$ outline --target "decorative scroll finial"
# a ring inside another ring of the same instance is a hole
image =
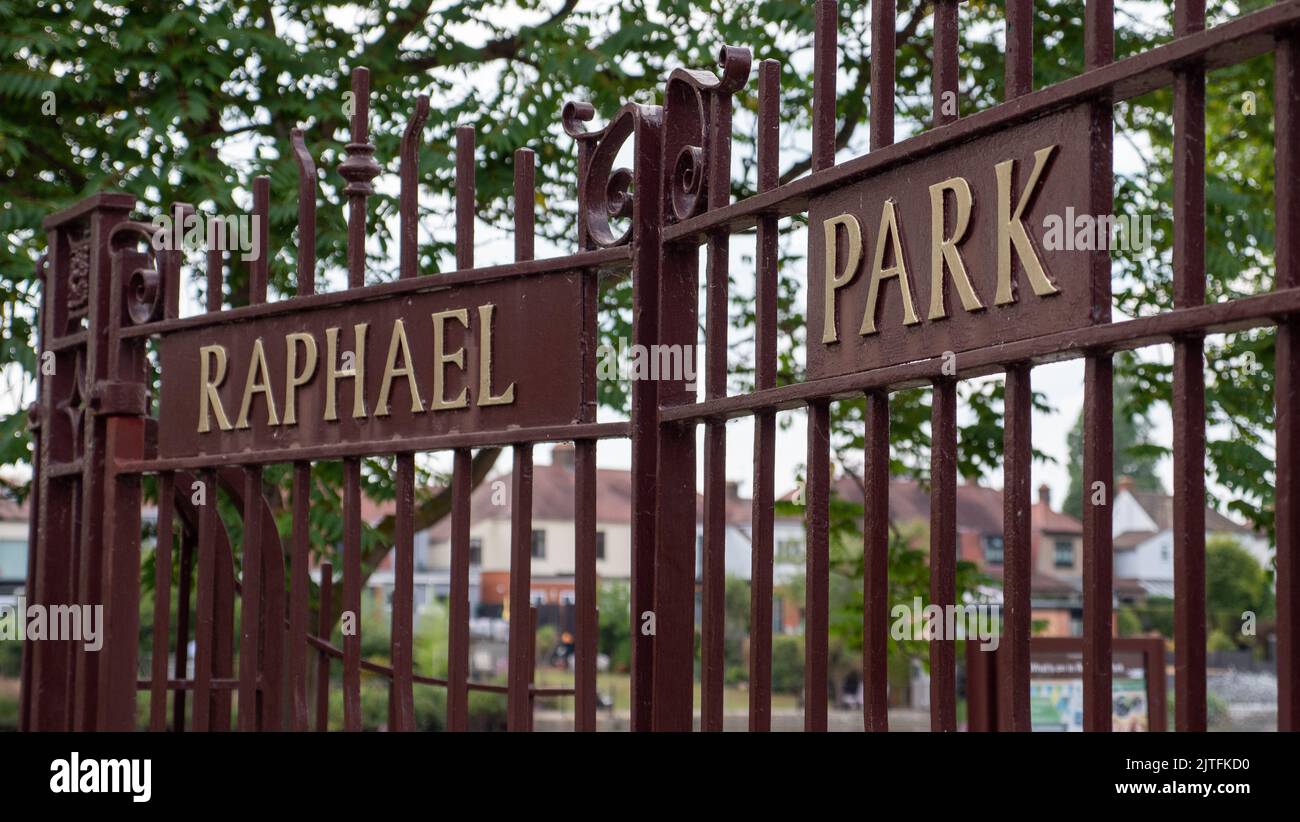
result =
[[[703,211],[708,199],[708,173],[709,151],[715,128],[731,129],[729,105],[725,107],[727,123],[714,123],[714,104],[723,99],[727,100],[748,81],[753,56],[748,48],[723,45],[717,58],[722,72],[721,79],[712,72],[678,68],[670,74],[665,94],[664,157],[668,176],[667,185],[668,219],[681,222]]]

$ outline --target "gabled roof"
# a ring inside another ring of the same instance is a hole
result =
[[[535,464],[533,468],[532,515],[534,521],[572,521],[575,513],[575,482],[573,469],[561,457],[559,463]],[[596,474],[596,519],[598,523],[630,524],[632,520],[632,474],[627,470],[598,468]],[[471,495],[471,524],[487,520],[510,520],[509,492],[512,476],[508,473],[484,479]],[[428,531],[432,540],[449,540],[451,527],[450,517],[445,517]],[[494,504],[496,482],[505,482],[505,505]],[[697,494],[697,513],[702,510],[702,496]]]
[[[1156,524],[1159,531],[1171,530],[1173,526],[1173,496],[1157,492],[1145,491],[1122,487],[1122,491],[1127,491]],[[1224,516],[1207,505],[1205,514],[1206,532],[1221,532],[1245,535],[1254,535],[1255,531]]]
[[[1003,504],[1001,490],[968,484],[959,484],[956,489],[957,505],[956,516],[958,529],[994,536],[1002,535]],[[898,522],[930,521],[930,490],[913,479],[893,479],[889,486],[889,506],[891,518]],[[832,492],[841,499],[860,504],[864,501],[862,490],[853,478],[845,476],[834,481]]]

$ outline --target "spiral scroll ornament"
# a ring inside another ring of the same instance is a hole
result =
[[[708,200],[708,177],[715,102],[736,92],[747,82],[752,61],[751,51],[745,47],[723,46],[718,54],[722,77],[708,71],[677,69],[670,74],[665,93],[664,138],[664,156],[666,163],[668,217],[670,221],[684,221],[704,210]],[[728,117],[728,122],[716,124],[718,128],[731,128]]]

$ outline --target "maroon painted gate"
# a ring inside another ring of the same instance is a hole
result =
[[[315,167],[299,136],[294,139],[300,174],[298,297],[267,303],[266,255],[253,266],[250,306],[222,309],[222,254],[208,256],[208,313],[179,317],[180,255],[147,248],[154,227],[131,219],[132,197],[103,193],[48,219],[40,343],[57,365],[42,380],[32,422],[37,451],[28,596],[33,603],[104,602],[110,633],[97,655],[66,642],[25,643],[23,726],[30,729],[135,728],[137,690],[149,691],[150,728],[194,729],[228,729],[236,696],[241,730],[324,727],[331,662],[341,658],[345,728],[360,728],[362,672],[389,679],[391,728],[412,729],[415,686],[446,687],[449,729],[466,728],[470,688],[506,692],[510,728],[528,730],[535,697],[574,694],[578,730],[596,728],[596,446],[604,438],[632,439],[632,728],[689,730],[694,719],[696,442],[703,427],[704,496],[699,725],[722,728],[726,420],[752,414],[755,423],[749,728],[770,728],[775,413],[797,407],[808,411],[805,728],[827,728],[830,404],[865,397],[864,728],[886,731],[889,392],[922,384],[933,387],[931,546],[955,542],[957,381],[1005,373],[1005,622],[998,711],[1012,729],[1028,729],[1031,383],[1033,365],[1068,358],[1085,359],[1085,482],[1084,541],[1084,718],[1088,729],[1110,729],[1112,354],[1156,343],[1174,344],[1176,727],[1205,729],[1204,335],[1276,325],[1278,727],[1294,731],[1300,718],[1295,666],[1300,649],[1296,562],[1300,557],[1300,351],[1300,189],[1293,183],[1300,165],[1300,3],[1292,0],[1205,31],[1203,1],[1177,4],[1174,41],[1116,63],[1110,0],[1086,4],[1086,73],[1046,89],[1032,90],[1032,0],[1008,0],[1006,102],[963,119],[942,113],[958,78],[956,0],[936,3],[933,129],[894,144],[894,2],[872,3],[871,152],[836,165],[837,3],[816,2],[812,174],[778,185],[779,65],[765,60],[758,68],[758,194],[731,202],[732,96],[750,80],[750,52],[724,47],[718,73],[677,70],[667,79],[662,107],[627,104],[602,130],[584,131],[592,107],[570,103],[563,117],[579,156],[579,251],[564,258],[533,260],[533,154],[517,152],[515,264],[473,267],[473,130],[457,131],[456,272],[417,277],[415,151],[429,103],[421,98],[402,142],[400,280],[365,285],[365,203],[379,170],[368,142],[366,70],[352,74],[358,104],[342,174],[350,204],[348,290],[314,294]],[[469,489],[499,447],[513,449],[510,601],[528,601],[532,446],[542,441],[576,441],[576,687],[550,690],[533,685],[531,621],[512,619],[507,686],[468,682]],[[1051,256],[1027,218],[1070,206],[1098,216],[1111,214],[1111,105],[1172,84],[1174,95],[1174,308],[1157,315],[1112,323],[1108,252]],[[1276,53],[1276,290],[1271,294],[1206,305],[1204,243],[1204,72],[1272,51]],[[321,569],[321,627],[309,625],[308,525],[313,463],[341,461],[344,514],[341,610],[361,610],[361,459],[392,458],[398,492],[391,667],[362,661],[359,634],[330,645],[334,569]],[[446,681],[414,675],[411,642],[414,454],[453,453],[450,669]],[[595,422],[598,278],[631,275],[634,343],[693,347],[705,325],[704,399],[681,379],[634,381],[628,422]],[[777,221],[809,215],[807,381],[777,386]],[[756,390],[728,396],[729,235],[756,226]],[[152,670],[138,674],[142,483],[157,482],[157,568],[182,567],[174,670],[169,670],[169,573],[156,575]],[[956,729],[956,651],[954,640],[931,643],[932,728]],[[291,517],[284,542],[266,497],[265,466],[292,465]],[[953,552],[932,550],[931,603],[956,604]],[[195,488],[224,493],[243,514],[239,535],[229,534],[213,504],[193,504]],[[406,325],[432,339],[433,356],[412,360]],[[254,181],[254,212],[266,225],[270,181]],[[154,393],[148,346],[157,345],[160,389]],[[194,676],[186,675],[188,637],[195,638]],[[699,247],[707,248],[701,313]],[[632,169],[615,167],[630,140]]]

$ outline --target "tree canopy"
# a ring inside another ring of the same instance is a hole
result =
[[[318,261],[323,272],[342,270],[345,226],[337,168],[347,136],[343,106],[350,68],[366,65],[372,73],[372,138],[386,173],[395,174],[399,138],[419,93],[430,93],[435,103],[421,148],[420,270],[431,273],[449,265],[453,128],[471,123],[478,134],[477,205],[483,222],[508,227],[513,150],[524,145],[537,151],[539,231],[563,248],[574,234],[574,145],[561,132],[559,111],[567,99],[587,99],[606,115],[627,100],[654,101],[671,67],[711,67],[721,43],[744,45],[782,63],[783,182],[808,173],[813,4],[786,0],[622,0],[615,4],[567,0],[423,0],[369,6],[305,0],[260,0],[248,3],[178,0],[0,0],[0,286],[5,302],[0,362],[12,388],[0,429],[0,466],[22,466],[30,460],[24,406],[33,398],[38,290],[32,267],[43,246],[41,218],[97,190],[131,192],[150,216],[181,200],[208,211],[236,213],[249,207],[252,175],[271,175],[272,293],[291,293],[297,192],[288,136],[300,126],[321,170]],[[1210,301],[1268,290],[1273,279],[1272,56],[1211,72],[1207,97],[1207,263]],[[1264,526],[1271,526],[1272,334],[1264,330],[1210,338],[1207,348],[1208,477],[1229,492],[1215,501]],[[1164,89],[1116,106],[1116,147],[1130,159],[1117,162],[1115,213],[1155,214],[1155,248],[1143,257],[1115,257],[1114,303],[1121,316],[1148,314],[1171,306],[1172,92]],[[996,105],[1003,98],[1002,3],[974,0],[961,4],[960,111],[964,115]],[[866,2],[842,2],[836,144],[846,155],[866,151],[871,18]],[[930,123],[931,3],[900,0],[897,21],[897,115],[899,140]],[[1034,86],[1054,84],[1083,71],[1083,2],[1035,2]],[[962,399],[973,415],[960,433],[959,468],[966,477],[997,476],[1001,456],[1001,382],[963,383]],[[891,403],[894,471],[924,474],[929,445],[927,391],[901,391]],[[786,245],[781,275],[782,383],[801,378],[803,250]],[[1171,0],[1122,2],[1116,21],[1117,59],[1171,39]],[[1135,419],[1170,399],[1171,370],[1156,360],[1120,358],[1116,370],[1129,391],[1123,412]],[[367,251],[370,281],[395,277],[396,255],[388,220],[397,212],[394,188],[381,188],[368,207],[376,234]],[[753,191],[754,83],[737,97],[735,195]],[[861,446],[862,403],[836,403],[835,445],[844,462]],[[625,285],[606,292],[602,327],[612,337],[627,336],[631,302]],[[737,288],[732,313],[736,339],[752,331],[752,307]],[[391,496],[391,475],[376,461],[368,472],[367,494]],[[1210,9],[1210,25],[1269,3],[1243,0]],[[245,302],[246,271],[228,275],[227,304]],[[626,407],[624,386],[604,381],[600,400],[609,407]],[[738,346],[732,377],[741,386],[751,366]],[[322,528],[331,529],[337,506],[321,505]],[[1244,92],[1257,95],[1253,115],[1242,110]],[[203,287],[197,266],[187,284],[198,293]]]

